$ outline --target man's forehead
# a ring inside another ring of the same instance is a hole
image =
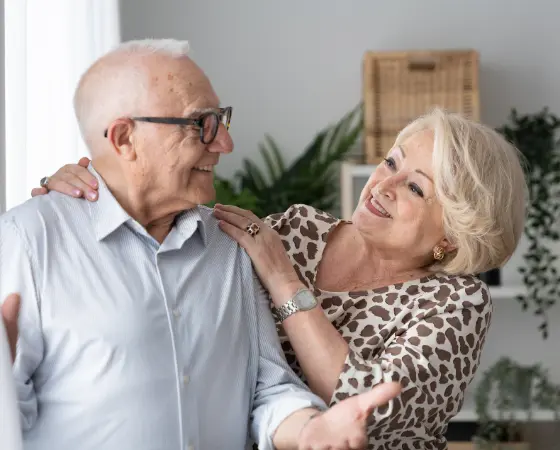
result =
[[[205,112],[218,110],[220,107],[220,101],[208,82],[207,84],[195,87],[191,85],[185,89],[177,84],[173,86],[169,86],[165,89],[159,89],[153,92],[155,99],[155,103],[167,110],[167,113],[179,114],[185,117],[193,115],[199,115]]]

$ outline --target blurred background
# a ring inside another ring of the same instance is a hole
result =
[[[247,207],[262,215],[281,211],[295,202],[309,203],[347,218],[355,204],[356,197],[376,163],[376,148],[420,109],[448,101],[515,140],[528,159],[532,214],[522,244],[513,259],[498,273],[480,274],[491,284],[495,313],[478,375],[469,388],[465,404],[449,431],[459,440],[469,441],[483,407],[493,411],[500,423],[499,411],[524,433],[514,439],[534,449],[560,448],[557,422],[554,412],[560,403],[560,318],[558,264],[560,160],[557,142],[557,116],[560,112],[560,45],[556,36],[560,3],[550,0],[476,0],[457,2],[441,0],[377,2],[362,0],[335,1],[179,0],[54,0],[3,0],[1,80],[5,87],[0,110],[1,151],[0,158],[0,211],[25,201],[42,177],[88,153],[79,136],[70,102],[77,79],[90,63],[120,41],[152,37],[190,40],[193,57],[208,75],[223,104],[234,108],[230,131],[235,143],[234,153],[223,157],[217,171],[218,200]],[[428,73],[411,74],[406,63],[418,54]]]

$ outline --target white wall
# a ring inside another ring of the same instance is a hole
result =
[[[0,0],[0,88],[2,91],[0,94],[0,214],[5,210],[5,178],[5,129],[5,101],[4,88],[5,84],[4,67],[4,0]]]
[[[236,144],[235,153],[224,158],[219,173],[230,176],[239,166],[242,157],[256,155],[257,144],[266,132],[271,133],[281,145],[289,159],[296,157],[319,129],[336,120],[361,100],[361,60],[365,50],[476,48],[481,54],[481,99],[483,120],[494,127],[503,124],[512,106],[523,112],[535,112],[547,104],[554,113],[560,113],[560,51],[557,20],[560,15],[560,3],[549,0],[475,0],[459,2],[444,0],[404,0],[389,2],[366,0],[281,1],[243,0],[203,0],[191,1],[169,0],[121,0],[123,39],[147,37],[169,37],[189,39],[192,44],[194,58],[208,74],[224,104],[235,106],[231,132]],[[551,316],[552,330],[549,342],[542,342],[536,328],[539,322],[528,313],[521,313],[516,302],[499,301],[496,305],[493,328],[484,355],[483,367],[504,353],[525,362],[542,361],[550,367],[554,377],[560,382],[560,360],[557,349],[560,338],[560,304]],[[511,284],[519,281],[516,271],[518,255],[506,271],[505,277]]]

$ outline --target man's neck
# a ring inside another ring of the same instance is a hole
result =
[[[144,227],[149,234],[161,244],[174,226],[176,216],[188,208],[178,199],[173,199],[166,193],[157,191],[139,183],[130,176],[113,167],[109,167],[102,161],[96,161],[91,164],[103,179],[107,187],[120,205],[127,213],[131,217]]]

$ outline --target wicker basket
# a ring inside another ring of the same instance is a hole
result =
[[[378,164],[391,147],[398,132],[412,120],[438,106],[450,111],[462,113],[471,118],[479,121],[478,52],[471,50],[457,51],[370,52],[366,52],[363,63],[364,134],[364,155],[366,164]]]

